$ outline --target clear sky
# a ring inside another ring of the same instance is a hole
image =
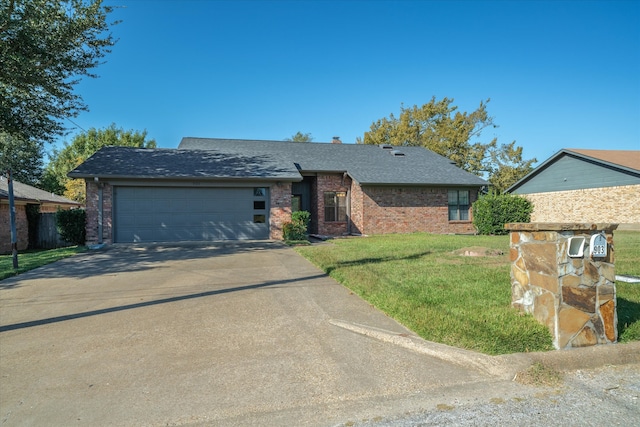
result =
[[[84,129],[106,127],[113,123],[128,130],[146,130],[160,147],[175,148],[184,136],[198,137],[284,140],[299,131],[312,134],[315,142],[327,142],[339,135],[344,143],[352,143],[366,132],[373,121],[399,112],[401,104],[409,107],[426,103],[434,96],[452,98],[461,111],[474,111],[482,100],[491,99],[487,109],[500,127],[485,131],[482,138],[524,146],[524,157],[543,161],[562,148],[640,150],[640,1],[329,1],[104,0],[106,5],[121,6],[110,17],[123,21],[112,29],[119,41],[97,71],[99,79],[86,79],[76,88],[91,110],[72,120]],[[78,127],[62,140],[70,141]]]

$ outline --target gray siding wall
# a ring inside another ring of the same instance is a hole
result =
[[[559,191],[631,185],[640,184],[640,174],[635,175],[610,168],[570,156],[565,155],[550,165],[512,192],[516,194],[526,194]]]

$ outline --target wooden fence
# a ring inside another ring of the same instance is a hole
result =
[[[39,215],[38,226],[36,236],[33,236],[34,240],[30,242],[30,247],[42,249],[51,249],[60,247],[73,246],[68,242],[64,241],[60,236],[57,230],[55,217],[55,213],[40,213]]]

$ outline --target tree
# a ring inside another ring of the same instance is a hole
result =
[[[4,174],[7,170],[11,170],[12,176],[16,181],[31,185],[38,185],[42,174],[43,160],[43,144],[33,140],[23,141],[5,132],[0,132],[0,174]]]
[[[523,160],[522,155],[523,147],[515,147],[515,141],[499,146],[493,141],[488,148],[489,159],[486,163],[487,172],[489,176],[489,181],[494,189],[497,193],[502,193],[513,184],[533,170],[533,165],[538,159]]]
[[[304,134],[299,131],[290,138],[286,138],[285,141],[298,142],[312,142],[313,138],[310,133],[304,133]]]
[[[81,96],[72,92],[82,76],[96,78],[92,71],[116,42],[108,32],[107,15],[112,11],[111,7],[101,5],[103,0],[3,0],[0,7],[0,97],[0,130],[29,145],[30,141],[51,142],[65,131],[63,124],[64,119],[77,116],[79,112],[87,110]]]
[[[369,132],[365,132],[363,139],[357,137],[357,143],[372,144],[388,144],[396,146],[421,146],[448,158],[458,167],[480,176],[499,174],[503,177],[499,181],[503,187],[508,177],[518,175],[507,173],[503,168],[516,168],[520,174],[521,169],[531,166],[536,160],[522,161],[522,148],[515,146],[515,141],[510,144],[498,146],[496,138],[489,142],[483,142],[481,138],[483,131],[488,128],[496,128],[493,117],[489,116],[486,106],[490,100],[482,101],[477,109],[470,113],[458,111],[458,107],[452,104],[454,99],[444,98],[437,102],[434,96],[427,104],[406,108],[402,105],[398,119],[392,114],[387,118],[379,119],[371,125]]]
[[[86,193],[83,180],[67,178],[68,173],[79,165],[101,148],[107,146],[122,146],[144,148],[156,148],[155,139],[147,140],[147,131],[140,132],[131,130],[127,131],[116,128],[114,123],[110,127],[99,130],[92,128],[88,131],[75,136],[71,144],[65,143],[61,150],[54,150],[50,156],[50,161],[45,168],[43,179],[43,188],[85,204]]]

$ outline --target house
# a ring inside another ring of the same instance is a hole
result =
[[[531,219],[532,222],[570,222],[619,223],[621,228],[640,228],[640,151],[628,150],[608,150],[562,149],[505,191],[515,194],[522,194],[533,203],[534,208]]]
[[[68,209],[81,207],[80,203],[74,201],[17,181],[13,180],[13,187],[15,210],[17,241],[18,250],[22,250],[27,249],[29,242],[29,226],[27,214],[27,205],[37,205],[40,213],[48,213],[55,212],[59,209]],[[11,242],[11,228],[9,202],[8,181],[6,177],[0,175],[0,253],[8,253],[12,251]]]
[[[473,233],[471,205],[486,181],[453,165],[450,160],[423,148],[341,144],[337,138],[331,143],[300,143],[281,141],[183,138],[177,149],[148,149],[121,147],[104,147],[68,174],[71,178],[85,178],[87,189],[87,243],[175,241],[206,241],[248,239],[282,239],[282,225],[290,220],[292,211],[306,210],[311,213],[310,234],[328,235],[404,233],[420,231],[435,233]]]

